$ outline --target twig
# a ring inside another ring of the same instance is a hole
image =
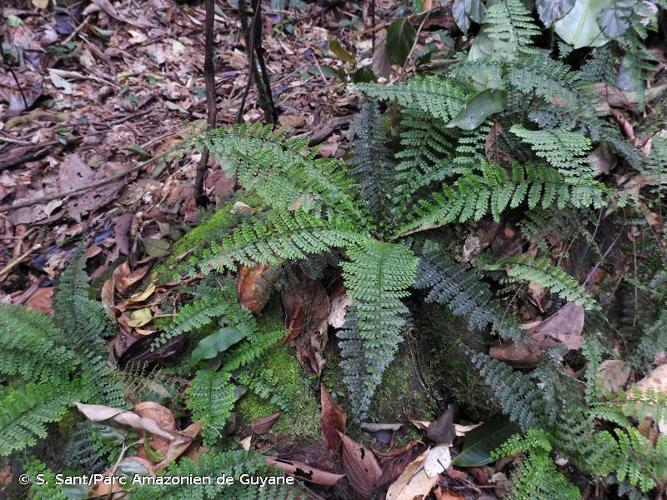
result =
[[[12,269],[22,262],[24,260],[34,251],[41,248],[41,244],[37,243],[28,250],[18,257],[14,259],[1,270],[0,271],[0,279],[4,279],[5,275]]]
[[[27,110],[28,106],[29,108],[28,103],[22,88],[20,84],[16,74],[10,64],[2,48],[2,44],[0,44],[0,53],[2,53],[3,64],[5,65],[11,74],[17,86],[23,101],[24,105]]]
[[[255,51],[254,47],[255,41],[255,27],[257,23],[258,15],[260,9],[255,9],[253,15],[253,19],[249,28],[249,34],[246,40],[249,63],[249,72],[248,77],[238,112],[236,118],[236,123],[241,123],[246,101],[252,82],[255,65],[254,56],[255,58]],[[241,27],[244,32],[248,31],[245,9],[245,0],[240,0],[238,5],[241,19]]]
[[[110,177],[93,182],[84,186],[63,192],[46,195],[41,197],[17,202],[10,205],[0,206],[0,213],[2,213],[39,204],[48,203],[49,201],[74,195],[109,184],[129,174],[140,170],[157,160],[166,157],[162,155],[159,157],[150,159],[125,170],[118,172]]]
[[[49,148],[44,148],[37,151],[26,153],[22,155],[0,162],[0,172],[2,171],[27,162],[39,160],[47,156],[50,150]]]
[[[205,47],[204,70],[206,93],[207,115],[207,126],[208,130],[213,130],[216,126],[216,110],[215,66],[213,56],[215,5],[214,0],[205,0]],[[194,187],[196,204],[201,207],[207,205],[207,200],[204,194],[204,179],[209,157],[209,149],[205,148],[196,170],[196,175]]]

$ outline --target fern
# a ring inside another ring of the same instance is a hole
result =
[[[567,177],[571,176],[588,177],[594,172],[588,164],[586,154],[592,145],[590,139],[578,133],[562,130],[549,130],[531,131],[515,124],[509,131],[521,138],[525,143],[529,144],[535,153],[540,157],[545,159],[563,175]]]
[[[0,456],[8,455],[14,451],[35,445],[38,438],[42,439],[47,436],[46,424],[57,421],[64,416],[73,403],[83,397],[82,388],[79,384],[62,381],[57,385],[28,383],[16,386],[5,387],[0,394],[0,406],[3,410],[0,416]]]
[[[407,289],[414,283],[417,263],[415,256],[405,246],[372,241],[366,245],[349,248],[348,255],[350,262],[342,263],[343,275],[347,292],[352,299],[356,316],[356,327],[339,333],[340,347],[344,360],[341,364],[344,371],[344,380],[349,389],[354,417],[359,420],[364,417],[374,393],[381,380],[382,373],[392,360],[401,340],[401,330],[405,326],[408,310],[400,299],[408,295]]]
[[[420,259],[417,271],[415,287],[419,289],[430,289],[425,298],[425,302],[436,302],[447,305],[455,315],[468,317],[468,323],[471,328],[483,329],[500,321],[500,317],[493,306],[495,301],[490,291],[481,278],[469,265],[456,263],[440,253],[431,250],[424,253]]]
[[[575,302],[589,310],[594,310],[599,308],[597,303],[574,278],[561,269],[552,265],[547,258],[540,258],[533,261],[527,261],[520,258],[508,258],[484,265],[485,270],[505,270],[510,280],[517,280],[537,283],[566,300]]]
[[[244,223],[229,236],[223,238],[222,244],[215,246],[200,259],[193,259],[191,275],[195,275],[194,267],[207,274],[213,270],[222,271],[229,269],[235,270],[238,264],[250,266],[260,263],[280,264],[284,260],[297,260],[334,248],[345,247],[363,238],[355,228],[348,223],[329,221],[308,214],[302,211],[294,212],[269,212],[263,220],[259,220],[251,224]]]
[[[485,382],[492,390],[496,399],[501,406],[503,413],[524,430],[534,427],[540,427],[548,423],[544,414],[544,402],[541,392],[529,377],[514,370],[504,363],[479,353],[473,353],[471,358]]]
[[[57,345],[54,340],[60,335],[53,320],[47,316],[16,305],[0,304],[0,373],[11,376],[18,375],[29,381],[50,380],[58,380],[63,378],[76,367],[76,361],[74,355],[64,347]]]
[[[392,205],[390,194],[393,188],[394,178],[394,167],[389,148],[385,144],[385,138],[386,134],[383,125],[383,119],[376,101],[366,102],[352,125],[356,138],[353,144],[353,155],[351,160],[354,166],[351,172],[357,179],[361,196],[366,204],[376,223],[383,223],[388,217]]]
[[[494,42],[494,52],[501,59],[508,60],[522,54],[529,54],[535,52],[531,39],[541,33],[535,24],[530,14],[521,0],[501,0],[489,6],[484,21],[482,33]]]
[[[383,100],[396,99],[403,108],[419,110],[442,122],[449,122],[460,111],[467,100],[471,97],[471,93],[457,83],[432,76],[425,77],[415,77],[406,82],[390,86],[383,86],[375,84],[358,84],[356,89],[370,97]]]
[[[57,483],[56,478],[56,474],[41,461],[34,457],[30,457],[26,462],[24,468],[27,475],[31,478],[36,478],[39,474],[43,478],[43,482],[31,481],[30,486],[30,498],[34,500],[67,500],[68,497],[64,494],[62,489]]]
[[[556,204],[560,209],[567,204],[577,207],[593,206],[598,207],[604,206],[604,185],[591,180],[579,180],[567,179],[553,170],[546,167],[529,165],[513,165],[511,178],[503,167],[496,165],[482,164],[482,175],[470,174],[461,176],[452,188],[446,185],[442,193],[434,193],[432,202],[421,201],[419,209],[412,215],[412,221],[401,227],[400,234],[407,234],[437,227],[457,221],[462,222],[481,219],[490,212],[496,221],[507,208],[516,208],[526,200],[530,209],[539,205],[544,209]]]
[[[189,389],[187,406],[192,412],[193,420],[201,420],[205,423],[202,432],[203,443],[207,446],[212,446],[219,440],[221,433],[232,411],[236,398],[236,387],[231,383],[229,373],[206,370],[199,370],[193,380]]]
[[[516,471],[512,474],[510,488],[510,497],[520,500],[530,500],[536,498],[571,499],[576,500],[580,499],[580,493],[556,467],[550,455],[552,448],[549,434],[542,429],[529,429],[524,437],[514,435],[498,449],[492,452],[492,456],[497,459],[509,455],[524,454]]]
[[[369,217],[354,198],[351,178],[345,174],[345,167],[340,160],[325,158],[316,158],[316,151],[306,147],[307,141],[296,139],[287,139],[283,136],[271,137],[269,127],[252,125],[241,125],[219,130],[203,137],[202,142],[212,153],[222,159],[228,168],[234,168],[239,182],[246,192],[257,195],[266,206],[282,211],[308,205],[327,210],[332,216],[336,215],[364,227]]]

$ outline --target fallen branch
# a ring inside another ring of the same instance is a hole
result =
[[[155,161],[164,157],[164,154],[162,156],[145,161],[125,170],[119,172],[107,178],[98,180],[84,186],[66,191],[47,195],[37,198],[19,201],[9,205],[0,206],[0,213],[3,213],[22,208],[39,204],[44,204],[56,199],[67,197],[74,195],[109,184],[131,173],[141,170]]]

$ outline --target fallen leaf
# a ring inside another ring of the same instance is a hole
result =
[[[499,346],[492,346],[489,350],[489,355],[493,358],[510,363],[515,366],[532,366],[538,363],[542,355],[542,351],[537,343],[529,340],[528,341],[512,342],[506,342]]]
[[[115,280],[115,288],[121,295],[125,294],[133,285],[145,277],[151,266],[143,266],[131,271],[129,266],[129,262],[125,261],[113,271],[112,275]]]
[[[75,403],[78,410],[91,421],[100,422],[110,420],[120,425],[127,426],[148,432],[154,435],[162,437],[170,441],[177,437],[174,433],[161,428],[153,419],[143,417],[133,412],[101,405],[92,405],[80,403]]]
[[[277,412],[268,416],[255,418],[251,421],[250,425],[252,432],[258,435],[266,434],[275,423],[282,413]]]
[[[402,427],[402,423],[380,423],[364,422],[360,424],[361,428],[367,431],[372,432],[389,431],[393,432],[397,431]]]
[[[429,477],[424,469],[424,462],[430,451],[428,450],[424,452],[405,468],[403,472],[389,488],[386,495],[386,500],[405,500],[419,498],[426,498],[435,485],[438,479],[438,476]]]
[[[628,399],[634,400],[636,393],[642,394],[650,392],[655,392],[662,393],[663,395],[667,394],[667,364],[664,364],[657,367],[653,370],[644,378],[639,381],[635,384],[626,392]],[[660,422],[657,422],[660,432],[667,435],[667,415],[665,415]],[[650,407],[646,413],[646,416],[653,417],[653,413]]]
[[[428,427],[426,433],[427,438],[436,443],[451,444],[456,436],[456,433],[453,425],[453,421],[456,408],[454,404],[449,404],[447,408],[438,419],[432,422]]]
[[[176,434],[177,431],[174,417],[171,411],[167,408],[157,403],[148,401],[136,404],[133,409],[136,414],[143,418],[146,418],[156,422],[161,429]],[[161,453],[164,458],[172,442],[179,441],[178,439],[167,439],[161,436],[148,436],[148,443],[152,449]]]
[[[429,450],[423,464],[426,475],[430,478],[436,477],[449,468],[452,461],[450,450],[450,444],[441,444]]]
[[[155,470],[161,470],[165,468],[183,454],[192,445],[192,441],[199,435],[203,426],[203,421],[198,421],[193,423],[181,432],[177,438],[170,442],[168,448],[164,454],[164,459],[155,466]]]
[[[275,457],[265,457],[265,461],[269,466],[278,468],[298,478],[317,484],[328,486],[332,486],[345,476],[342,474],[336,474],[318,469],[297,461],[286,460]]]
[[[330,450],[336,453],[340,447],[341,441],[340,433],[344,433],[347,419],[346,413],[339,407],[325,387],[321,384],[321,427],[322,435]]]
[[[597,378],[598,384],[606,391],[613,393],[617,392],[624,388],[628,381],[632,372],[632,368],[628,364],[621,360],[605,360],[600,365],[598,369]]]
[[[268,301],[274,289],[274,285],[280,274],[280,268],[276,266],[271,266],[268,264],[261,264],[254,267],[241,266],[239,270],[237,282],[237,291],[240,304],[254,314],[260,313]]]
[[[146,301],[150,297],[151,297],[156,290],[156,286],[155,282],[151,282],[144,290],[136,293],[130,296],[124,303],[126,306],[129,305]]]
[[[565,305],[554,314],[530,329],[528,333],[531,337],[539,342],[541,347],[546,348],[550,348],[555,346],[557,341],[564,343],[571,350],[575,350],[581,348],[583,341],[581,334],[583,329],[585,316],[584,308],[580,305],[574,302],[570,302]]]
[[[346,293],[341,280],[341,285],[338,287],[331,293],[330,298],[331,308],[328,320],[328,324],[334,328],[339,329],[345,327],[345,319],[348,307],[350,306],[352,301],[350,296]]]
[[[134,328],[138,328],[147,324],[152,320],[152,313],[150,308],[141,308],[143,309],[134,310],[127,313],[128,318],[126,323],[128,327]]]
[[[356,492],[365,497],[371,497],[374,491],[380,484],[380,480],[382,475],[382,471],[376,458],[372,452],[362,445],[356,442],[343,433],[339,432],[342,442],[342,458],[345,471],[351,486]]]
[[[292,128],[294,129],[303,127],[306,123],[306,119],[304,115],[291,115],[288,114],[284,115],[279,115],[279,124],[284,127]]]
[[[24,304],[27,308],[37,312],[48,314],[53,314],[53,310],[52,308],[54,287],[40,287],[28,298]]]
[[[319,280],[313,280],[301,273],[299,284],[286,287],[283,290],[282,299],[286,315],[286,326],[290,333],[287,340],[292,342],[296,347],[297,357],[302,367],[319,375],[324,367],[325,361],[322,353],[328,341],[328,322],[330,311],[330,304],[328,295]]]
[[[129,232],[135,215],[131,213],[124,213],[115,219],[114,234],[115,240],[120,253],[126,255],[130,255],[129,236]]]

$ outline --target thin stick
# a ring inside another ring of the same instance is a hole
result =
[[[205,0],[205,52],[204,69],[206,92],[207,114],[207,123],[209,131],[215,129],[216,125],[216,110],[215,67],[213,57],[215,4],[214,6],[214,0]],[[209,151],[207,147],[203,153],[197,168],[194,189],[195,187],[195,197],[197,206],[204,206],[208,203],[204,193],[204,179],[209,157]]]
[[[165,157],[167,155],[162,155],[159,157],[151,159],[119,172],[107,178],[96,181],[81,187],[69,190],[64,192],[47,195],[41,197],[17,202],[11,205],[0,206],[0,213],[8,212],[14,210],[38,204],[48,203],[49,201],[74,195],[99,187],[109,184],[129,174],[140,170],[154,162]]]
[[[31,248],[21,255],[13,260],[3,268],[0,272],[0,279],[4,279],[4,275],[19,264],[24,260],[34,251],[42,247],[39,243],[32,246]]]
[[[241,123],[247,97],[252,83],[253,73],[255,63],[254,58],[255,51],[254,47],[255,41],[255,28],[260,9],[255,9],[253,15],[253,19],[249,28],[250,32],[246,41],[248,49],[247,51],[249,62],[249,74],[240,105],[236,118],[236,123]],[[245,1],[241,0],[239,3],[239,8],[242,24],[242,29],[246,29],[244,27],[246,17],[245,12]]]
[[[7,57],[2,49],[2,44],[0,44],[0,53],[2,53],[2,57],[4,65],[5,65],[12,75],[15,82],[17,86],[23,101],[26,109],[29,108],[28,103],[18,79],[16,74],[7,59]]]

